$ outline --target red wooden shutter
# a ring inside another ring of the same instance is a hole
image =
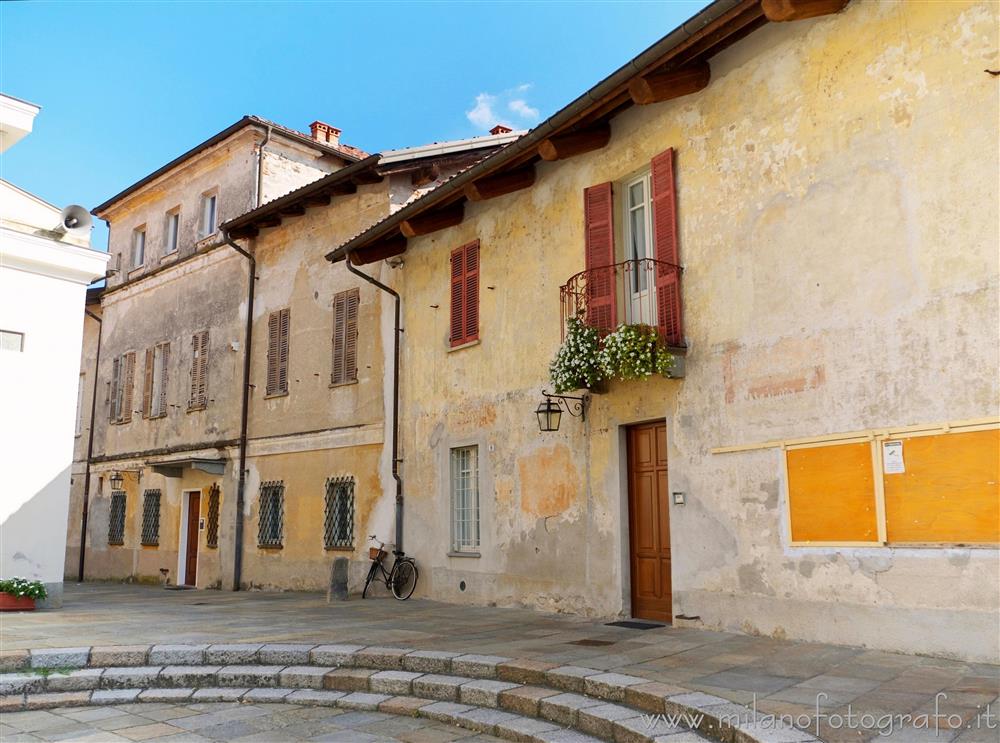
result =
[[[142,412],[142,416],[146,418],[150,417],[152,410],[152,401],[154,366],[154,352],[153,348],[147,348],[145,354],[145,358],[143,388]]]
[[[451,302],[450,339],[452,347],[478,340],[479,316],[479,265],[480,243],[476,240],[452,251],[451,256]]]
[[[465,255],[464,246],[451,251],[451,265],[450,340],[452,347],[464,343],[464,307],[465,303],[464,280],[464,259]]]
[[[585,247],[585,257],[587,273],[586,306],[586,324],[598,329],[602,334],[610,332],[616,327],[616,304],[614,274],[613,211],[612,184],[608,182],[584,189]]]
[[[133,393],[135,364],[135,352],[128,352],[124,358],[124,392],[120,420],[124,423],[130,422],[132,418]]]
[[[674,163],[674,150],[671,148],[653,158],[651,162],[651,174],[653,214],[653,230],[657,260],[662,262],[658,267],[656,278],[656,297],[659,328],[669,346],[684,346],[682,319],[681,296]]]

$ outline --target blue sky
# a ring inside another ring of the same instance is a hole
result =
[[[498,120],[526,129],[547,117],[708,4],[707,2],[411,2],[407,3],[239,2],[0,2],[0,91],[42,105],[33,133],[7,152],[0,163],[0,176],[59,206],[77,202],[91,208],[246,114],[253,113],[303,131],[316,118],[343,129],[342,141],[373,151],[483,134]],[[107,232],[100,224],[94,233],[93,246],[104,248]]]

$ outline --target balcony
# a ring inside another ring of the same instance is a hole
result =
[[[603,336],[620,325],[645,324],[657,328],[666,345],[672,348],[684,348],[681,308],[680,277],[682,270],[680,266],[649,258],[627,260],[611,265],[587,269],[571,277],[560,289],[562,327],[564,338],[567,319],[581,315],[587,324],[597,328]]]

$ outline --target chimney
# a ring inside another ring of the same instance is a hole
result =
[[[488,132],[492,135],[497,135],[509,133],[513,131],[511,128],[504,125],[498,123]]]
[[[317,120],[310,124],[311,136],[315,141],[333,146],[339,145],[339,141],[341,130],[326,123]]]

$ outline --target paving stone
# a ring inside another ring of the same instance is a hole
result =
[[[698,733],[691,731],[683,731],[655,737],[653,743],[705,743],[706,739]]]
[[[285,666],[275,665],[234,665],[223,667],[217,672],[218,686],[259,688],[263,687],[274,688],[279,686],[279,675]]]
[[[407,695],[411,693],[413,680],[420,677],[422,673],[414,672],[393,670],[395,671],[379,671],[368,678],[370,692],[393,695]]]
[[[142,666],[147,665],[150,645],[121,645],[119,646],[96,646],[91,648],[89,663],[91,667],[107,667]]]
[[[651,713],[660,713],[664,711],[664,699],[670,696],[687,693],[687,690],[677,686],[658,682],[648,682],[629,686],[625,690],[624,701],[626,705]]]
[[[266,644],[258,650],[259,661],[264,664],[277,665],[295,665],[308,664],[310,660],[310,651],[316,646],[301,644]]]
[[[497,677],[501,680],[524,684],[536,685],[545,683],[545,673],[558,667],[558,664],[532,659],[517,659],[497,664]]]
[[[668,714],[673,713],[675,714],[690,711],[690,708],[701,710],[714,706],[727,703],[728,700],[712,695],[707,694],[700,692],[690,692],[671,696],[665,698],[665,710]]]
[[[49,675],[46,680],[46,690],[52,692],[86,691],[98,688],[104,669],[100,668],[83,668],[64,673],[58,673]]]
[[[451,722],[457,714],[470,710],[472,706],[446,701],[440,701],[426,705],[420,709],[421,716],[445,722]]]
[[[0,712],[12,712],[20,710],[24,708],[25,700],[25,695],[21,694],[16,695],[0,696]]]
[[[358,651],[353,655],[354,665],[361,667],[367,667],[382,670],[402,670],[402,658],[409,653],[408,649],[374,646],[369,646]]]
[[[456,701],[459,696],[459,686],[472,680],[468,678],[456,676],[432,674],[427,674],[415,679],[412,683],[413,694],[423,698],[446,701]]]
[[[422,707],[431,703],[426,700],[410,696],[395,696],[383,702],[379,706],[379,711],[390,714],[412,716]]]
[[[475,707],[469,710],[455,714],[453,718],[461,727],[492,735],[496,733],[498,725],[517,719],[520,716],[504,711],[479,707]]]
[[[601,671],[572,665],[564,665],[545,672],[545,683],[556,688],[573,692],[584,692],[584,679],[588,676],[597,675]]]
[[[258,642],[257,644],[215,644],[208,647],[205,652],[205,662],[224,666],[229,665],[243,665],[256,663],[258,659],[258,650],[264,646]]]
[[[377,711],[379,705],[391,699],[391,695],[365,692],[353,692],[341,697],[337,701],[337,706],[350,709]]]
[[[787,725],[779,724],[763,724],[759,721],[750,720],[746,723],[738,725],[735,727],[756,743],[812,743],[818,740],[814,735]]]
[[[547,688],[534,686],[518,686],[518,687],[503,691],[499,695],[498,701],[500,708],[522,715],[537,716],[541,699],[557,695],[560,691]]]
[[[541,699],[539,703],[539,713],[541,717],[558,723],[565,726],[574,726],[576,722],[578,711],[583,708],[595,706],[602,704],[600,700],[594,699],[575,693],[563,693]]]
[[[322,688],[330,690],[349,691],[367,691],[369,687],[369,678],[377,672],[373,669],[342,668],[326,673],[322,683]]]
[[[22,694],[26,692],[35,693],[43,691],[46,686],[46,678],[39,674],[22,674],[13,673],[0,675],[0,694],[5,695],[18,694]]]
[[[292,692],[285,697],[284,701],[290,703],[308,705],[332,706],[346,696],[343,692],[326,690],[300,689]]]
[[[0,652],[0,672],[7,673],[19,670],[30,666],[30,652],[27,650],[4,650]]]
[[[87,691],[76,691],[74,692],[63,692],[28,694],[25,700],[24,709],[28,710],[49,709],[58,707],[79,706],[90,704],[91,693]]]
[[[279,673],[279,686],[290,688],[306,688],[319,689],[323,688],[323,680],[325,675],[336,670],[330,667],[320,667],[307,665],[288,666]]]
[[[286,697],[296,690],[292,688],[260,688],[250,690],[242,697],[241,701],[248,703],[276,703],[285,701]]]
[[[452,661],[452,671],[457,675],[463,675],[475,678],[497,678],[497,665],[509,663],[512,659],[506,657],[491,655],[467,654],[456,657]]]
[[[575,730],[561,729],[563,730],[545,731],[540,733],[535,736],[535,740],[539,743],[602,743],[597,739]]]
[[[218,678],[220,666],[181,665],[165,666],[160,672],[155,685],[162,686],[191,687],[196,688],[222,685]]]
[[[191,698],[195,690],[192,688],[177,688],[161,689],[155,688],[153,689],[146,689],[139,694],[138,700],[142,702],[155,703],[180,703],[186,701]]]
[[[584,693],[602,699],[615,702],[624,701],[626,687],[645,683],[649,680],[629,675],[614,673],[602,673],[584,678]]]
[[[665,716],[647,714],[629,718],[612,721],[614,743],[647,743],[651,738],[685,731],[679,726],[667,724]]]
[[[237,702],[250,690],[249,688],[229,687],[207,687],[195,690],[192,696],[192,702]]]
[[[137,667],[111,667],[105,669],[100,682],[101,687],[106,689],[127,688],[143,688],[157,685],[158,673],[162,670],[160,666],[141,666]]]
[[[548,721],[529,717],[520,717],[497,724],[496,734],[500,737],[520,743],[536,743],[540,735],[563,730],[560,727]]]
[[[314,647],[310,652],[310,663],[318,665],[341,667],[350,667],[354,665],[354,655],[365,647],[361,645],[341,644],[331,644]]]
[[[32,668],[80,668],[88,666],[90,647],[79,647],[75,648],[51,648],[30,650],[30,664]]]
[[[135,701],[138,696],[143,690],[139,688],[126,688],[122,689],[105,689],[97,690],[91,693],[90,698],[91,703],[96,704],[122,704]]]
[[[479,679],[463,684],[459,689],[459,701],[463,703],[492,708],[497,708],[499,704],[499,696],[502,692],[521,687],[521,684],[490,679]]]
[[[613,722],[620,720],[629,719],[636,716],[636,710],[617,704],[607,703],[581,709],[578,713],[577,726],[582,732],[607,740],[613,739]]]
[[[451,660],[461,654],[452,652],[432,650],[418,650],[409,653],[402,658],[402,665],[404,670],[413,672],[439,674],[448,674],[451,670]]]
[[[152,665],[194,665],[204,663],[205,649],[209,646],[205,644],[192,645],[182,644],[165,644],[161,645],[155,645],[150,649],[148,663]]]

